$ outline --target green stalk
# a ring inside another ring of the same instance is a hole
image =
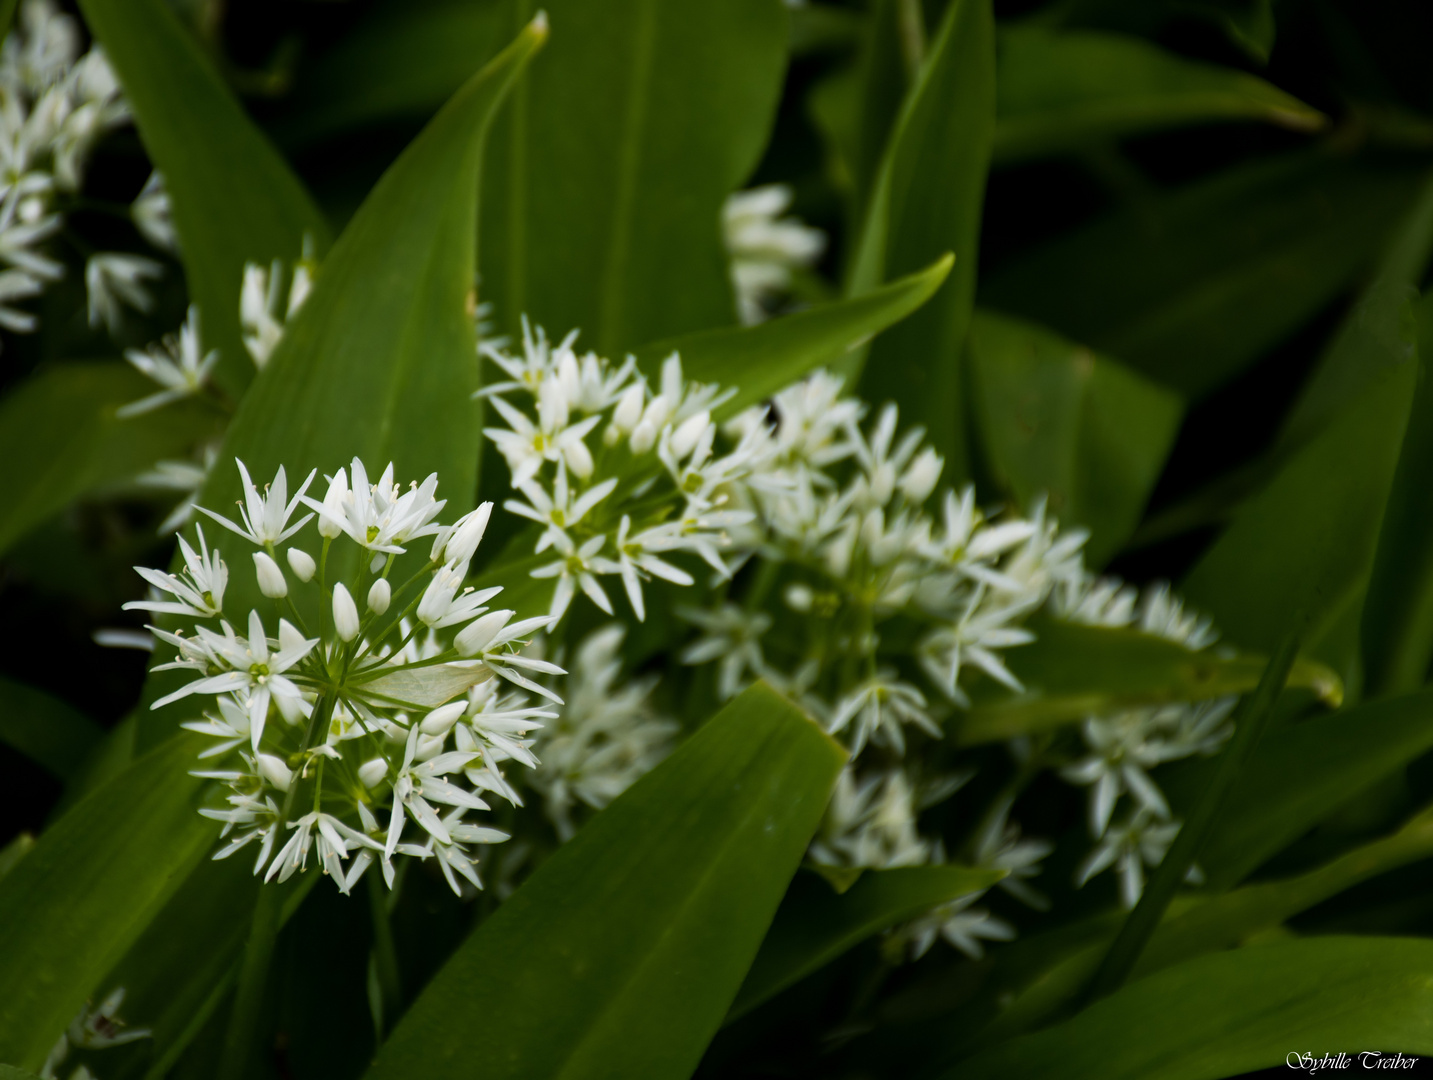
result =
[[[282,919],[283,891],[266,883],[261,885],[241,966],[234,1004],[231,1012],[218,1073],[218,1080],[243,1080],[247,1073],[250,1056],[259,1037],[258,1032],[272,957]],[[326,729],[333,707],[332,695],[325,695],[312,714],[303,745],[304,752],[313,745],[318,733]],[[296,774],[285,797],[276,826],[279,841],[292,812],[300,784],[301,774]]]
[[[379,1041],[383,1039],[386,1029],[391,1027],[402,1007],[401,983],[394,940],[387,905],[387,896],[378,869],[374,869],[366,874],[373,927],[373,942],[372,953],[381,999],[381,1024],[377,1034]]]
[[[1274,704],[1283,689],[1297,654],[1304,619],[1295,619],[1295,628],[1277,647],[1254,691],[1241,701],[1235,715],[1235,733],[1219,759],[1217,769],[1196,806],[1189,815],[1133,911],[1124,922],[1089,985],[1086,1001],[1094,1001],[1115,991],[1124,983],[1197,857],[1243,767],[1251,755],[1273,711]]]

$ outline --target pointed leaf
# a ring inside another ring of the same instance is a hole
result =
[[[1413,938],[1325,937],[1268,944],[1200,958],[1137,981],[1064,1023],[998,1046],[941,1075],[962,1080],[1015,1076],[1149,1080],[1217,1078],[1283,1065],[1290,1052],[1311,1051],[1315,1056],[1376,1050],[1426,1055],[1433,1052],[1433,942]]]
[[[955,866],[928,866],[865,871],[849,888],[839,893],[816,873],[798,874],[781,906],[730,1011],[729,1020],[742,1015],[875,934],[920,915],[941,904],[988,889],[1003,876],[1003,872]]]
[[[1092,566],[1104,565],[1133,533],[1178,431],[1184,407],[1177,397],[1112,360],[1075,345],[1038,326],[979,311],[972,324],[967,354],[976,395],[973,407],[985,460],[997,483],[1022,507],[1047,494],[1051,511],[1065,524],[1086,526],[1092,533],[1084,552]]]
[[[785,70],[787,21],[784,5],[761,0],[555,0],[545,5],[553,26],[553,43],[535,63],[494,138],[484,213],[483,288],[502,331],[515,332],[524,313],[558,337],[579,327],[583,345],[611,355],[648,341],[733,322],[735,313],[720,232],[722,201],[748,177],[766,144]]]
[[[972,706],[965,715],[951,720],[953,736],[963,745],[979,744],[1029,734],[1123,708],[1177,701],[1197,701],[1246,691],[1256,686],[1266,658],[1250,654],[1227,656],[1214,649],[1195,652],[1168,640],[1132,629],[1095,627],[1041,617],[1030,624],[1037,640],[1007,652],[1007,665],[1026,688],[1018,695],[988,679],[971,687]],[[1325,666],[1303,658],[1295,663],[1289,685],[1313,689],[1321,698],[1336,705],[1341,701],[1342,687],[1337,675]]]
[[[312,236],[320,254],[328,247],[329,228],[299,180],[252,121],[164,0],[85,0],[80,6],[90,31],[103,46],[125,90],[149,158],[166,179],[191,298],[202,310],[206,342],[222,351],[215,379],[234,395],[243,390],[253,375],[253,366],[243,346],[238,319],[240,282],[246,260],[266,265],[274,258],[296,259],[306,234]]]
[[[1135,36],[1092,32],[1053,32],[1042,26],[1017,26],[1000,34],[997,90],[998,116],[994,148],[995,158],[1003,163],[1069,151],[1125,137],[1211,121],[1257,120],[1300,131],[1318,130],[1326,121],[1322,114],[1261,79],[1236,70],[1187,60]]]
[[[1376,254],[1389,230],[1413,198],[1423,176],[1413,168],[1311,151],[1236,168],[1105,216],[999,268],[982,285],[981,304],[1032,319],[1123,362],[1188,397],[1204,396],[1297,329],[1341,292]]]
[[[625,1076],[656,1080],[689,1076],[726,1013],[822,813],[845,754],[812,721],[760,683],[733,701],[663,763],[601,812],[478,927],[403,1018],[367,1075],[372,1080],[419,1075],[435,1080],[472,1075],[475,1031],[480,1027],[482,1067],[487,1078]]]
[[[1342,671],[1358,648],[1345,628],[1356,630],[1379,531],[1405,428],[1417,365],[1407,360],[1348,406],[1342,416],[1294,457],[1266,489],[1243,505],[1231,525],[1189,574],[1182,587],[1188,602],[1211,615],[1228,641],[1244,648],[1270,649],[1283,632],[1291,613],[1305,611],[1309,619],[1305,650]]]
[[[214,838],[216,826],[196,813],[194,783],[185,775],[200,747],[200,737],[185,735],[155,749],[84,799],[41,836],[37,844],[0,883],[0,1058],[38,1069],[54,1043],[104,975],[125,952]]]
[[[673,352],[680,354],[685,377],[738,390],[718,413],[724,417],[763,400],[821,365],[834,363],[875,334],[909,315],[927,301],[945,280],[953,261],[948,255],[924,269],[859,296],[833,302],[753,326],[702,331],[641,347],[634,352],[641,369],[651,378],[659,375],[662,361]]]
[[[924,424],[934,448],[946,459],[946,477],[958,482],[968,475],[961,362],[973,305],[979,231],[994,120],[994,29],[988,0],[952,0],[918,81],[908,96],[884,156],[856,252],[849,291],[855,296],[898,274],[908,273],[951,250],[957,259],[952,273],[925,308],[877,338],[866,357],[861,384],[863,395],[874,402],[895,401],[906,424]],[[858,361],[849,370],[862,370]]]

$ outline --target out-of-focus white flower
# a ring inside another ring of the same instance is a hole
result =
[[[144,282],[159,278],[163,272],[163,265],[148,257],[130,254],[110,252],[91,255],[86,264],[85,277],[88,299],[88,314],[90,327],[98,327],[102,322],[111,334],[119,333],[122,323],[122,308],[126,305],[147,314],[155,302]]]
[[[1076,886],[1082,886],[1102,871],[1114,865],[1120,880],[1120,893],[1123,906],[1127,909],[1134,908],[1144,889],[1144,866],[1156,866],[1162,861],[1179,830],[1181,823],[1162,820],[1149,809],[1141,807],[1126,822],[1108,829],[1100,843],[1078,867],[1075,876]],[[1191,868],[1191,881],[1199,878],[1196,868]]]
[[[172,221],[172,208],[163,175],[156,169],[150,175],[143,188],[131,205],[130,213],[135,226],[146,239],[157,248],[172,253],[178,253],[178,237]]]
[[[822,231],[808,226],[793,217],[782,217],[790,207],[793,195],[789,187],[778,183],[732,194],[725,203],[722,216],[724,238],[730,260],[730,270],[741,321],[748,325],[764,320],[789,291],[795,269],[812,266],[826,249],[826,237]]]
[[[916,827],[917,806],[915,788],[902,770],[895,769],[859,778],[849,765],[840,775],[821,827],[809,850],[813,862],[832,867],[878,869],[926,864],[932,857],[932,845],[920,836]]]
[[[71,1049],[102,1050],[151,1037],[151,1030],[143,1028],[128,1028],[118,1014],[127,992],[123,986],[114,988],[102,1001],[98,1007],[91,1007],[87,1002],[61,1035],[50,1052],[39,1073],[42,1080],[51,1080],[67,1058]],[[70,1073],[70,1080],[91,1080],[91,1073],[82,1065]]]
[[[305,234],[301,258],[294,263],[287,276],[288,286],[286,297],[284,292],[285,272],[283,261],[275,258],[268,270],[255,263],[247,263],[243,273],[240,297],[240,322],[244,344],[256,367],[263,369],[283,335],[285,325],[300,309],[310,293],[317,270],[317,264],[312,237]]]
[[[167,335],[159,345],[151,345],[146,351],[127,349],[124,357],[134,367],[164,388],[159,392],[117,409],[117,415],[123,418],[148,412],[180,399],[198,394],[205,386],[219,358],[218,350],[203,351],[198,306],[190,305],[186,321],[175,335]]]

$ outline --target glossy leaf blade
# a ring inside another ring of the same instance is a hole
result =
[[[1433,942],[1414,938],[1325,937],[1268,944],[1200,958],[1136,982],[1064,1023],[1009,1042],[964,1062],[944,1076],[966,1080],[1012,1076],[1058,1076],[1072,1080],[1193,1080],[1233,1076],[1265,1067],[1283,1066],[1291,1049],[1315,1054],[1380,1050],[1426,1055],[1433,1051]]]
[[[1002,163],[1031,159],[1135,135],[1213,121],[1255,120],[1301,131],[1316,130],[1326,122],[1322,114],[1264,80],[1236,70],[1187,60],[1134,36],[1085,31],[1053,32],[1039,26],[1020,26],[1000,34],[997,90],[998,116],[993,154]]]
[[[187,456],[191,444],[213,431],[216,418],[196,405],[175,405],[164,412],[120,420],[114,413],[119,406],[150,394],[155,386],[127,366],[109,362],[81,362],[52,366],[37,373],[0,401],[0,453],[13,469],[6,498],[0,506],[0,551],[80,497],[95,490],[129,481],[162,458]]]
[[[847,890],[838,894],[827,881],[812,872],[797,875],[772,924],[730,1011],[730,1018],[739,1017],[873,935],[922,914],[939,905],[989,888],[1003,876],[1003,872],[954,866],[927,866],[865,871]]]
[[[1409,360],[1347,406],[1342,416],[1288,462],[1267,488],[1244,504],[1232,523],[1186,578],[1182,588],[1189,603],[1212,616],[1227,641],[1244,648],[1270,649],[1283,633],[1290,612],[1304,611],[1309,616],[1306,651],[1342,671],[1357,650],[1356,631],[1386,502],[1401,447],[1417,366]]]
[[[909,93],[883,159],[856,252],[849,292],[855,296],[894,276],[909,273],[950,251],[956,255],[954,270],[926,307],[875,339],[862,367],[861,394],[874,402],[895,401],[905,424],[923,424],[934,448],[946,459],[946,479],[959,482],[968,475],[962,357],[974,301],[978,240],[995,111],[994,28],[988,0],[952,0],[918,81]]]
[[[1401,164],[1378,164],[1311,151],[1237,168],[1096,220],[1002,266],[981,284],[981,304],[1033,320],[1126,363],[1187,397],[1203,397],[1298,328],[1350,284],[1376,254],[1421,182],[1421,171]]]
[[[659,375],[662,361],[673,352],[680,354],[686,378],[702,382],[713,382],[738,391],[719,411],[726,416],[763,400],[823,364],[833,363],[876,333],[911,315],[939,289],[952,265],[948,255],[924,269],[859,296],[833,302],[753,326],[709,330],[648,345],[634,351],[640,368],[651,378]]]
[[[242,391],[252,377],[253,366],[243,346],[239,324],[239,291],[244,263],[298,258],[305,234],[312,236],[320,254],[328,247],[329,228],[299,180],[252,121],[164,0],[85,0],[80,6],[88,25],[114,67],[130,101],[147,154],[166,180],[191,298],[201,308],[207,343],[222,350],[216,378],[231,393]]]
[[[73,774],[103,737],[103,730],[90,719],[67,703],[45,692],[0,675],[0,740],[34,760],[62,780]]]
[[[501,330],[514,334],[524,313],[558,339],[573,328],[582,330],[581,344],[609,355],[658,339],[734,322],[735,312],[720,231],[721,205],[757,165],[774,116],[786,63],[787,16],[783,5],[761,0],[555,0],[545,5],[553,30],[552,42],[517,91],[492,145],[490,189],[484,203],[483,290]]]
[[[477,1052],[488,1078],[638,1076],[655,1080],[688,1076],[726,1013],[822,813],[845,754],[813,722],[761,683],[733,701],[671,756],[585,826],[472,934],[409,1011],[366,1074],[371,1080],[422,1075],[433,1080],[471,1076]],[[475,1025],[484,1031],[478,1047],[471,1038]]]
[[[54,825],[0,884],[0,1059],[39,1068],[54,1042],[102,978],[138,936],[216,833],[215,825],[196,813],[193,782],[184,774],[194,761],[200,738],[186,735],[154,750],[88,796]]]
[[[1096,567],[1105,564],[1133,533],[1176,436],[1183,413],[1183,403],[1169,391],[1113,361],[1074,344],[1041,327],[987,312],[976,312],[966,352],[975,391],[973,409],[984,458],[997,484],[1022,508],[1044,494],[1051,511],[1064,524],[1086,526],[1092,533],[1085,549],[1087,562]]]

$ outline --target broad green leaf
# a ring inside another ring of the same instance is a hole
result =
[[[988,680],[971,687],[972,706],[965,715],[951,721],[954,738],[963,745],[986,743],[1040,731],[1120,708],[1176,701],[1195,701],[1247,691],[1256,685],[1265,664],[1265,657],[1247,654],[1224,656],[1216,650],[1192,651],[1166,639],[1132,629],[1095,627],[1041,617],[1031,625],[1037,640],[1009,651],[1004,660],[1026,689],[1018,695]],[[1289,685],[1313,689],[1321,698],[1337,706],[1343,691],[1337,675],[1325,666],[1303,658],[1295,663]]]
[[[235,415],[200,501],[208,507],[231,507],[241,493],[234,460],[241,459],[261,484],[283,464],[294,488],[315,466],[331,473],[357,455],[376,473],[392,460],[399,475],[418,480],[436,471],[449,520],[473,506],[481,438],[479,406],[470,396],[479,379],[471,312],[478,177],[484,136],[491,117],[511,82],[546,36],[545,25],[535,20],[514,43],[463,88],[385,174],[327,257],[312,291]],[[230,581],[231,611],[261,601],[252,574],[236,573]],[[148,714],[141,726],[141,746],[173,730],[173,715]]]
[[[1003,876],[1003,872],[954,866],[927,866],[865,871],[848,889],[839,893],[817,873],[797,874],[730,1009],[729,1020],[744,1014],[782,990],[815,971],[873,935],[922,914],[939,905],[989,888]]]
[[[1177,896],[1134,969],[1136,979],[1205,953],[1236,947],[1257,933],[1268,930],[1363,881],[1433,855],[1433,817],[1425,810],[1394,834],[1362,846],[1295,877],[1248,885],[1220,895],[1197,894]],[[1097,966],[1116,923],[1109,915],[1084,921],[1094,940],[1085,945],[1071,939],[1073,950],[1045,935],[1027,941],[1027,953],[1042,952],[1046,961],[1032,975],[1029,964],[998,969],[982,992],[989,1003],[983,1013],[960,1013],[956,1022],[974,1025],[993,1017],[972,1039],[981,1048],[1052,1022],[1075,1001]],[[990,1013],[989,1005],[998,1005],[998,1012]]]
[[[0,1058],[33,1068],[41,1065],[54,1042],[103,977],[141,932],[215,836],[214,824],[196,814],[195,786],[186,774],[203,740],[188,734],[154,750],[88,796],[55,824],[0,883],[0,1050]]]
[[[1136,982],[1064,1023],[999,1045],[942,1075],[963,1080],[1013,1076],[1147,1080],[1195,1080],[1233,1076],[1261,1068],[1283,1066],[1290,1051],[1315,1054],[1383,1050],[1417,1054],[1433,1053],[1433,943],[1423,939],[1364,937],[1325,937],[1266,944],[1195,959]]]
[[[949,272],[953,261],[948,254],[926,268],[861,295],[837,301],[755,325],[702,331],[641,347],[633,352],[641,368],[650,378],[659,375],[662,361],[673,352],[680,354],[685,377],[736,389],[734,397],[722,406],[719,415],[728,415],[761,401],[825,363],[839,362],[840,357],[919,308],[937,291]]]
[[[276,123],[275,134],[283,144],[317,141],[373,125],[430,118],[508,39],[509,12],[500,0],[403,0],[374,5],[331,47],[301,66],[284,118]]]
[[[1227,812],[1205,846],[1201,861],[1213,887],[1233,885],[1278,851],[1335,812],[1342,805],[1433,746],[1433,692],[1424,692],[1386,699],[1287,726],[1267,736],[1252,756],[1230,798]]]
[[[1414,393],[1407,430],[1389,498],[1362,623],[1364,665],[1371,694],[1411,690],[1424,684],[1433,654],[1433,508],[1427,496],[1433,479],[1433,389],[1425,369],[1433,354],[1433,293],[1417,307],[1420,358],[1425,370]]]
[[[985,461],[997,485],[1022,507],[1041,495],[1048,495],[1050,509],[1064,523],[1086,526],[1091,532],[1085,555],[1092,566],[1104,565],[1133,533],[1176,436],[1184,407],[1176,396],[1115,362],[1074,344],[1038,326],[986,312],[976,312],[966,352],[974,391],[973,411]]]
[[[769,0],[555,0],[545,6],[553,29],[552,41],[517,90],[493,141],[483,212],[482,288],[501,330],[516,332],[523,313],[559,338],[573,328],[582,330],[581,344],[610,355],[653,340],[735,321],[720,230],[722,201],[748,177],[764,148],[777,104],[786,62],[786,6]]]
[[[479,1059],[485,1077],[642,1077],[646,1080],[689,1076],[727,1011],[822,814],[845,753],[808,718],[761,683],[730,703],[671,756],[594,818],[479,926],[432,982],[396,1028],[367,1075],[372,1080],[420,1075],[431,1080],[470,1076]]]
[[[1407,361],[1349,404],[1341,417],[1288,461],[1269,486],[1242,506],[1232,523],[1186,578],[1182,588],[1188,602],[1212,616],[1226,640],[1242,648],[1269,649],[1280,638],[1292,614],[1303,610],[1309,619],[1305,650],[1343,672],[1358,645],[1345,641],[1344,625],[1356,627],[1413,394],[1417,364]]]
[[[13,469],[7,495],[0,508],[0,552],[82,495],[132,479],[164,457],[187,457],[193,444],[213,432],[219,417],[196,404],[186,403],[130,419],[116,419],[116,408],[151,393],[155,386],[126,365],[99,361],[59,364],[44,368],[0,401],[0,455]]]
[[[1137,37],[1095,32],[1053,32],[1041,26],[1018,26],[1003,32],[998,39],[996,159],[1003,163],[1069,151],[1123,137],[1213,121],[1256,120],[1302,131],[1316,130],[1326,122],[1322,114],[1261,79],[1236,70],[1187,60]]]
[[[320,254],[328,247],[329,228],[299,180],[251,120],[164,0],[85,0],[80,6],[90,31],[102,45],[125,90],[148,156],[165,178],[180,239],[189,295],[202,311],[206,343],[222,350],[215,381],[236,396],[252,378],[253,366],[243,346],[239,324],[239,288],[245,263],[298,258],[305,234],[312,237]]]
[[[0,1064],[0,1080],[38,1080],[35,1074],[9,1065]],[[17,0],[11,0],[10,6],[13,10],[14,5]]]
[[[954,270],[925,308],[875,339],[861,369],[859,358],[848,369],[861,372],[861,394],[875,403],[894,400],[905,424],[923,424],[934,447],[946,460],[946,476],[958,482],[968,475],[961,362],[973,305],[979,230],[994,118],[994,31],[988,0],[952,0],[915,86],[910,90],[882,161],[855,255],[849,292],[856,296],[891,278],[927,265],[946,252],[955,252]]]
[[[105,734],[94,722],[67,703],[45,692],[0,675],[0,740],[34,760],[62,780],[73,774]]]
[[[1199,397],[1214,389],[1297,329],[1345,289],[1378,253],[1387,234],[1422,182],[1422,172],[1408,165],[1365,161],[1312,150],[1236,168],[1105,216],[997,269],[982,285],[981,303],[1001,311],[1033,319],[1122,362],[1187,396]]]

